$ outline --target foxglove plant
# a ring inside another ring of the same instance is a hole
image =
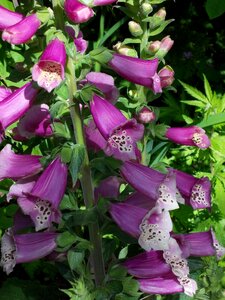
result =
[[[140,140],[143,136],[144,128],[142,124],[138,124],[135,119],[127,120],[125,116],[114,106],[106,100],[94,94],[90,107],[91,111],[95,124],[101,134],[107,142],[107,146],[104,150],[106,154],[110,156],[112,155],[116,158],[123,160],[128,160],[132,159],[136,160],[139,156],[139,151],[137,147],[136,142]]]
[[[39,86],[50,92],[61,83],[64,79],[64,71],[66,60],[66,52],[65,47],[63,42],[56,38],[49,43],[46,48],[42,54],[40,59],[38,63],[33,66],[32,72],[32,76],[33,80],[37,82]]]

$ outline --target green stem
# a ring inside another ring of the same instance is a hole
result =
[[[99,47],[99,43],[104,35],[105,25],[105,17],[103,12],[102,11],[100,18],[99,34],[98,40],[96,44],[96,48],[98,48]],[[95,70],[96,72],[100,72],[101,70],[101,64],[97,62],[95,64]]]
[[[144,58],[145,54],[144,52],[146,45],[147,47],[148,39],[148,31],[147,22],[142,22],[141,26],[143,31],[140,47],[140,58]]]
[[[55,17],[55,22],[57,29],[65,30],[64,29],[64,18],[63,9],[61,3],[61,1],[59,0],[52,0],[52,4]]]
[[[76,85],[75,70],[73,61],[69,56],[67,65],[68,73],[68,87],[69,95],[70,113],[73,125],[75,137],[77,143],[84,146],[85,150],[85,156],[83,166],[81,173],[82,177],[80,178],[85,204],[88,209],[94,205],[94,194],[91,175],[90,165],[84,136],[83,127],[83,123],[80,111],[79,104],[76,100],[74,103],[74,95],[76,91]],[[90,240],[93,246],[91,255],[95,278],[96,285],[101,285],[105,277],[104,263],[103,259],[101,239],[98,222],[94,224],[89,224],[89,230]]]

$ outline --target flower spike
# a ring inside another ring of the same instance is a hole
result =
[[[37,82],[39,86],[50,92],[61,83],[64,79],[64,71],[66,59],[66,52],[65,47],[63,42],[56,38],[49,43],[43,53],[38,63],[33,66],[32,72],[32,76],[33,80]]]
[[[9,27],[8,27],[3,31],[2,36],[3,41],[6,41],[11,44],[17,45],[25,43],[31,39],[35,34],[41,24],[40,20],[37,18],[36,14],[32,14],[32,15],[26,17],[19,22]]]

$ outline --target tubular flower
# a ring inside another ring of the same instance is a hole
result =
[[[192,206],[194,209],[209,208],[211,207],[211,183],[209,179],[207,177],[197,178],[191,175],[178,170],[172,170],[176,173],[176,178],[177,188],[185,200],[185,203]]]
[[[161,69],[158,73],[158,74],[160,78],[161,87],[164,88],[168,87],[169,86],[173,83],[174,79],[174,72],[172,68],[168,65],[167,65]]]
[[[10,95],[11,95],[12,91],[8,88],[1,86],[0,87],[0,103],[2,101]]]
[[[99,197],[110,198],[114,199],[118,198],[119,194],[119,190],[121,183],[121,179],[115,176],[110,176],[101,181],[100,185],[99,186],[95,188],[94,195],[95,193],[95,198],[97,201]]]
[[[113,155],[114,157],[124,161],[131,159],[136,159],[139,155],[139,151],[137,148],[136,142],[142,138],[144,131],[144,126],[141,124],[137,124],[136,119],[127,120],[125,116],[114,106],[106,100],[96,95],[94,95],[90,105],[92,115],[97,128],[101,134],[107,142],[107,146],[104,150],[107,156]]]
[[[19,22],[23,19],[23,15],[19,13],[14,12],[7,9],[0,5],[0,30],[4,30],[4,29],[13,25]]]
[[[51,225],[51,222],[59,223],[61,218],[60,212],[58,208],[63,196],[65,192],[67,180],[67,169],[65,165],[61,162],[60,158],[56,158],[43,172],[34,185],[31,191],[22,197],[19,197],[17,200],[19,205],[24,213],[25,214],[30,216],[34,223],[36,231],[47,228]]]
[[[44,257],[51,253],[57,246],[55,240],[57,236],[57,233],[53,232],[30,233],[24,234],[14,234],[12,228],[11,228],[6,231],[1,240],[1,260],[0,264],[3,268],[4,271],[8,274],[12,272],[15,265],[19,263],[31,262],[31,261],[39,259]]]
[[[8,144],[1,150],[0,155],[0,180],[7,178],[14,179],[12,180],[17,180],[27,176],[32,176],[30,175],[37,174],[42,168],[42,166],[39,160],[40,160],[41,156],[31,155],[27,155],[15,154],[11,149],[11,145]]]
[[[149,60],[145,60],[137,58],[119,54],[113,54],[113,58],[110,60],[109,65],[112,69],[122,77],[129,81],[149,88],[155,93],[161,93],[162,91],[159,74],[158,76],[157,72],[158,64],[158,59]]]
[[[217,240],[213,231],[209,230],[210,231],[202,232],[197,232],[185,234],[174,234],[172,235],[173,237],[177,242],[182,251],[182,252],[185,257],[192,256],[211,256],[216,255],[218,259],[219,258],[224,255],[225,255],[225,248],[219,244]]]
[[[8,93],[10,94],[7,97],[0,101],[0,112],[1,110],[0,119],[0,136],[3,135],[5,129],[10,125],[21,118],[25,113],[31,106],[37,94],[38,90],[32,87],[32,83],[31,82],[26,84],[22,87],[11,93],[7,91],[8,92],[4,91],[5,94]]]
[[[195,146],[200,148],[201,149],[205,149],[209,147],[210,145],[210,141],[204,130],[202,128],[195,126],[191,126],[189,127],[184,128],[176,127],[172,128],[172,127],[167,129],[167,131],[165,135],[168,139],[178,144],[190,146]]]
[[[115,86],[113,77],[107,74],[100,72],[91,72],[86,75],[86,80],[85,80],[81,83],[88,83],[93,85],[101,91],[104,95],[105,99],[109,101],[114,104],[117,100],[119,96],[119,94],[118,90]]]
[[[20,120],[16,128],[14,128],[14,134],[13,138],[16,140],[24,140],[31,138],[35,136],[47,137],[52,136],[53,132],[51,118],[48,105],[44,104],[40,104],[42,105],[35,105],[30,108],[27,112],[24,117]]]
[[[168,174],[163,174],[155,170],[142,165],[135,162],[128,161],[124,162],[121,168],[121,173],[125,180],[136,190],[148,197],[153,199],[157,201],[157,205],[167,210],[172,210],[178,208],[176,183],[175,176],[174,172],[170,170]]]
[[[78,34],[78,36],[74,38],[74,43],[76,47],[77,52],[82,53],[80,54],[84,54],[86,51],[88,47],[88,41],[86,41],[83,37],[83,35],[81,31]]]
[[[65,46],[63,42],[56,38],[49,43],[43,53],[38,63],[33,66],[32,72],[32,76],[33,80],[37,82],[39,86],[50,92],[61,83],[64,79],[64,71],[66,59],[66,53]]]
[[[66,0],[64,4],[65,11],[68,17],[72,22],[77,23],[82,23],[86,22],[91,18],[94,16],[94,11],[89,7],[83,4],[77,0]]]
[[[41,24],[40,20],[37,17],[35,13],[31,15],[24,18],[19,22],[15,24],[4,29],[3,33],[2,34],[2,40],[15,45],[26,43],[28,41],[33,37],[40,26]]]
[[[106,148],[107,144],[107,142],[101,134],[97,128],[93,120],[91,120],[85,128],[86,141],[87,143],[88,148],[90,148],[97,152],[98,151],[99,151]]]

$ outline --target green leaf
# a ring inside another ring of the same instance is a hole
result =
[[[74,146],[73,144],[71,159],[69,166],[69,169],[72,179],[73,186],[75,186],[76,182],[77,181],[80,169],[82,166],[84,160],[85,154],[85,149],[83,145],[75,144]]]
[[[206,8],[206,11],[210,19],[212,19],[218,17],[224,13],[225,11],[225,1],[223,0],[207,0],[205,8]]]
[[[57,238],[57,245],[62,248],[70,246],[77,240],[76,236],[73,235],[69,232],[68,231],[61,233]]]
[[[205,75],[203,73],[204,81],[204,86],[206,95],[209,101],[211,102],[211,101],[213,97],[213,93],[210,85]]]
[[[174,19],[170,19],[170,20],[165,21],[162,23],[161,24],[157,29],[150,31],[149,37],[150,36],[154,36],[160,34],[166,27],[167,26],[172,22],[174,21]]]
[[[128,277],[124,279],[122,283],[123,283],[123,292],[131,296],[135,296],[140,295],[139,291],[138,293],[139,287],[138,281],[132,278],[133,277]]]
[[[188,105],[195,106],[201,108],[205,108],[206,105],[200,101],[196,100],[181,100],[180,102],[184,103]]]
[[[95,49],[90,52],[89,54],[92,59],[102,64],[106,64],[107,63],[111,60],[113,56],[111,52],[106,48],[105,47],[101,47],[96,49]]]
[[[128,246],[127,246],[123,248],[122,248],[119,253],[118,257],[119,259],[123,259],[127,257],[128,251]]]
[[[187,93],[196,99],[203,102],[204,103],[208,103],[208,99],[207,98],[202,92],[195,88],[181,81],[179,81],[181,84],[185,89]]]
[[[203,128],[210,126],[217,125],[223,123],[225,123],[225,113],[221,113],[217,114],[208,116],[209,117],[203,120],[199,123],[196,125]]]
[[[10,10],[15,11],[14,6],[12,2],[8,0],[1,0],[1,3],[0,4],[4,7]]]
[[[77,210],[70,213],[64,214],[63,219],[67,221],[66,222],[67,226],[71,226],[82,225],[86,225],[96,223],[96,221],[98,218],[98,214],[95,206],[92,208],[81,210]]]
[[[129,44],[140,44],[141,42],[141,40],[137,38],[136,39],[130,38],[126,38],[123,42],[122,44],[124,45]]]
[[[72,271],[73,270],[77,270],[81,265],[84,258],[84,252],[78,252],[73,250],[69,250],[67,256],[69,265]]]

